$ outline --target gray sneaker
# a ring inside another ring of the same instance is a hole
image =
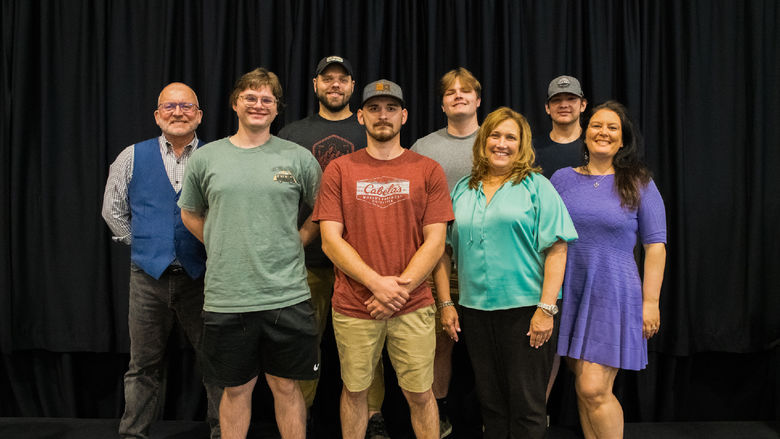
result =
[[[365,439],[390,439],[389,433],[387,432],[384,419],[381,413],[375,413],[368,421]]]
[[[452,433],[452,425],[448,417],[443,418],[445,419],[440,419],[440,438],[444,438],[448,436]]]

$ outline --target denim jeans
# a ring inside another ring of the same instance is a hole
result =
[[[150,424],[159,418],[160,410],[161,375],[168,339],[174,324],[178,320],[189,341],[197,350],[201,337],[203,324],[201,314],[203,306],[203,277],[193,280],[181,269],[177,272],[166,271],[158,281],[134,265],[131,265],[130,275],[128,324],[131,344],[129,369],[124,377],[125,410],[119,425],[119,436],[125,438],[148,438]],[[208,401],[207,420],[211,427],[211,438],[221,438],[218,411],[223,388],[205,383]]]

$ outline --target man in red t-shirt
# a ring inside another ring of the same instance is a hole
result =
[[[433,297],[425,280],[443,253],[447,223],[454,218],[445,174],[439,164],[428,158],[403,148],[400,143],[400,130],[408,116],[400,87],[391,81],[378,80],[365,87],[361,106],[357,114],[359,122],[367,128],[367,148],[333,160],[325,171],[313,216],[320,224],[324,252],[335,265],[336,278],[332,303],[334,331],[338,347],[344,386],[341,401],[342,434],[345,439],[364,439],[367,421],[366,392],[371,383],[374,369],[385,343],[403,392],[409,404],[413,428],[418,438],[438,438],[439,425],[436,402],[431,390],[435,344],[435,309]]]

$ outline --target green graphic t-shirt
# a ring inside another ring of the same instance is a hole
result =
[[[183,209],[206,214],[204,238],[207,255],[204,310],[212,312],[248,312],[280,308],[298,303],[309,298],[303,249],[297,227],[297,218],[300,201],[313,207],[322,173],[319,164],[309,151],[298,145],[272,136],[266,143],[255,148],[243,149],[234,145],[226,138],[204,145],[195,152],[188,163],[178,204]]]

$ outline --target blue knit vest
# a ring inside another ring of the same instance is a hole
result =
[[[172,187],[161,156],[158,137],[134,144],[134,155],[133,174],[128,189],[128,197],[130,202],[132,234],[131,261],[157,280],[174,259],[178,259],[188,275],[194,279],[200,277],[205,271],[206,252],[204,246],[185,227],[182,222],[180,209],[177,204],[180,195]]]

